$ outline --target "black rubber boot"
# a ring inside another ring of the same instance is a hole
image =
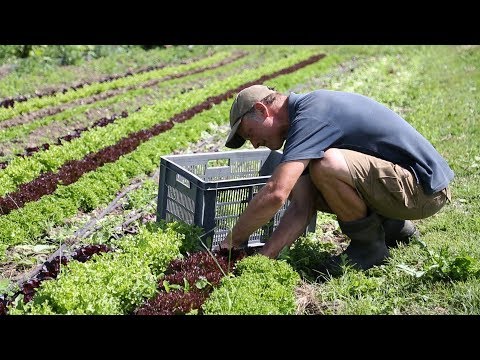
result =
[[[380,216],[384,228],[385,234],[385,242],[388,247],[396,247],[399,243],[408,244],[412,238],[420,236],[420,233],[412,222],[408,220],[402,220],[392,219]]]
[[[380,265],[389,255],[389,251],[385,243],[385,234],[382,224],[382,220],[376,213],[372,213],[365,218],[356,221],[348,222],[338,221],[342,232],[352,240],[344,253],[348,256],[348,260],[352,263],[354,268],[365,270],[370,268],[376,265]],[[341,255],[334,260],[338,262]]]

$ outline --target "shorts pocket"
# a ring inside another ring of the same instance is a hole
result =
[[[397,206],[401,206],[410,209],[416,208],[416,188],[413,184],[414,179],[412,174],[403,168],[397,165],[392,166],[394,167],[390,167],[379,169],[379,176],[378,180],[380,183],[380,187],[382,187],[384,192],[384,196],[388,198],[390,196],[397,204]]]
[[[378,179],[380,183],[380,189],[378,189],[380,196],[386,197],[390,196],[396,201],[401,203],[405,205],[405,200],[402,183],[397,180],[397,178],[391,177],[382,177]]]

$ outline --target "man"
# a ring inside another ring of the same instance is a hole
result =
[[[226,142],[227,147],[239,149],[248,139],[255,148],[264,146],[274,150],[280,149],[285,142],[282,159],[266,184],[251,201],[219,247],[228,249],[241,246],[253,232],[270,220],[288,198],[291,202],[277,227],[260,251],[265,256],[276,258],[282,249],[291,245],[304,231],[314,213],[318,210],[336,214],[340,228],[351,240],[345,252],[349,260],[356,268],[365,269],[381,264],[389,255],[388,246],[394,246],[398,241],[406,243],[417,231],[410,219],[426,218],[438,212],[450,198],[449,184],[455,175],[446,162],[431,144],[404,119],[383,105],[360,94],[326,90],[319,90],[304,94],[291,93],[288,97],[262,85],[254,85],[239,92],[232,105],[230,113],[231,131]]]

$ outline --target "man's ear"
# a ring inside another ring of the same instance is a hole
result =
[[[266,105],[260,102],[256,102],[254,106],[256,110],[260,112],[263,116],[264,118],[268,117],[268,109]]]

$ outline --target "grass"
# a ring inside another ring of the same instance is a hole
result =
[[[480,314],[480,272],[476,271],[480,257],[478,242],[480,230],[480,209],[478,205],[480,181],[478,168],[480,163],[479,91],[480,87],[480,47],[429,46],[389,47],[384,51],[379,47],[362,50],[367,57],[349,76],[335,76],[330,79],[312,79],[311,84],[304,84],[305,91],[312,90],[319,81],[327,88],[359,92],[377,99],[400,113],[429,140],[446,159],[456,174],[451,185],[453,200],[434,216],[416,222],[422,234],[421,239],[425,247],[418,243],[392,250],[392,256],[388,264],[365,272],[349,269],[340,277],[330,279],[322,283],[314,283],[317,299],[324,313],[347,314]],[[345,47],[341,51],[346,52],[354,49]],[[433,263],[430,253],[437,262]],[[414,270],[409,273],[404,268]]]

